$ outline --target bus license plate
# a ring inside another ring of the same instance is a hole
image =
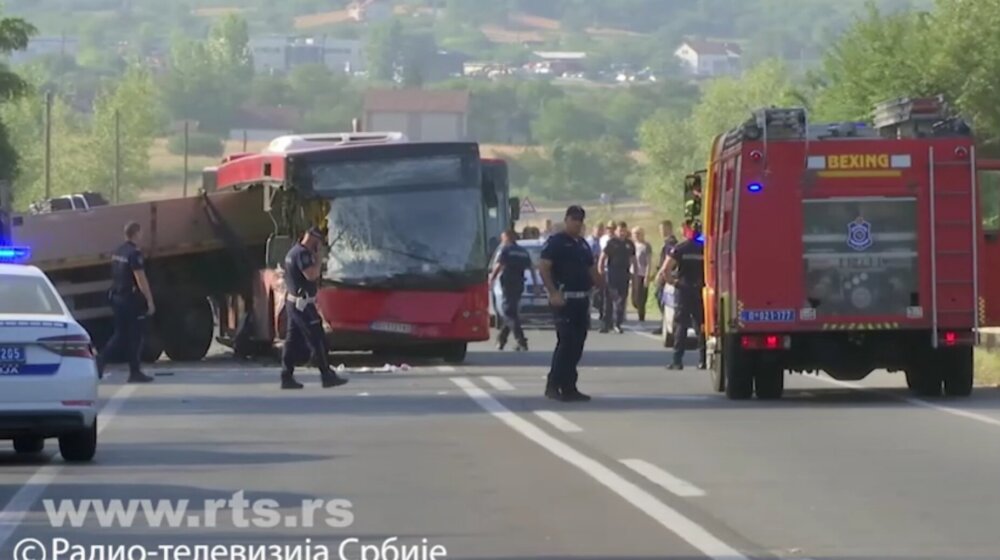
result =
[[[413,326],[409,324],[379,321],[378,321],[372,323],[371,328],[372,330],[376,331],[400,334],[411,334],[413,331]]]
[[[26,363],[26,352],[24,346],[20,346],[0,345],[0,365],[22,365]]]

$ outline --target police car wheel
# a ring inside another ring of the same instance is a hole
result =
[[[21,454],[32,454],[41,453],[44,449],[45,441],[42,437],[25,436],[23,437],[18,437],[13,439],[13,446],[16,453]]]
[[[97,440],[97,422],[95,418],[94,426],[59,437],[59,446],[60,452],[65,461],[72,463],[88,462],[92,460],[96,454]]]

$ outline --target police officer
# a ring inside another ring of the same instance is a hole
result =
[[[497,346],[498,350],[503,350],[512,331],[517,342],[516,351],[528,351],[528,346],[519,315],[521,298],[524,290],[524,272],[530,269],[534,279],[535,292],[541,291],[538,279],[528,251],[516,243],[514,231],[504,231],[501,236],[502,246],[490,278],[491,287],[499,277],[502,294],[502,318],[503,324],[498,335]]]
[[[678,370],[683,369],[683,357],[686,347],[688,329],[693,326],[698,335],[699,347],[699,369],[706,369],[706,339],[704,331],[704,312],[702,296],[702,290],[704,286],[703,245],[701,238],[701,227],[697,220],[691,220],[685,229],[688,233],[687,238],[674,247],[658,272],[658,281],[663,282],[670,281],[675,287],[677,297],[673,323],[674,345],[673,360],[667,369]],[[676,279],[669,278],[670,270],[676,262],[677,269]]]
[[[605,292],[605,301],[601,333],[607,333],[613,328],[617,334],[623,334],[623,326],[626,310],[626,301],[631,281],[631,271],[638,269],[635,244],[628,238],[629,232],[627,223],[623,221],[618,223],[613,237],[608,240],[598,263],[598,269],[604,272],[607,288]]]
[[[665,220],[660,223],[660,234],[663,239],[663,245],[662,245],[657,266],[657,270],[663,266],[673,249],[679,243],[673,232],[675,228],[670,220]],[[662,315],[664,310],[663,297],[665,286],[665,282],[657,280],[656,284],[655,295],[657,306]],[[662,335],[662,327],[656,327],[652,334],[657,335]]]
[[[322,321],[316,306],[316,298],[321,270],[317,252],[324,239],[322,231],[315,227],[310,229],[294,247],[287,253],[284,263],[284,280],[287,292],[285,305],[286,313],[286,336],[282,356],[281,389],[300,389],[304,386],[295,380],[293,374],[297,355],[303,344],[307,345],[321,373],[322,384],[324,388],[336,387],[347,383],[346,379],[340,378],[329,366]]]
[[[593,254],[587,242],[581,237],[585,215],[584,209],[578,206],[570,206],[566,211],[564,229],[547,240],[542,250],[539,268],[554,314],[557,339],[545,392],[546,397],[564,402],[589,401],[590,397],[580,392],[577,387],[578,373],[577,366],[582,356],[590,321],[590,293],[594,286],[603,287],[603,280],[598,273]]]
[[[112,258],[112,286],[109,292],[109,298],[114,317],[114,334],[96,358],[99,375],[102,379],[109,356],[124,356],[128,363],[130,372],[128,383],[144,383],[154,381],[151,377],[144,375],[140,368],[140,358],[142,345],[143,319],[155,313],[155,306],[145,269],[143,255],[138,247],[141,237],[141,225],[131,221],[124,227],[125,242],[114,251]]]

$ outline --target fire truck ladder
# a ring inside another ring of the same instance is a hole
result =
[[[967,161],[937,161],[933,146],[928,151],[931,263],[931,291],[932,347],[938,348],[940,325],[965,325],[971,316],[974,330],[978,330],[978,242],[975,149],[970,147]],[[922,98],[900,98],[884,102],[875,107],[873,121],[883,138],[901,138],[955,136],[969,136],[971,132],[965,122],[953,116],[942,96]],[[957,168],[970,166],[970,177],[968,181],[956,182]],[[968,205],[957,201],[970,201]]]

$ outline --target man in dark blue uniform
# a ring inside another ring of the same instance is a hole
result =
[[[123,356],[128,362],[130,375],[128,379],[129,383],[142,383],[154,381],[151,377],[144,375],[140,368],[140,358],[142,345],[143,319],[154,314],[155,306],[145,269],[144,258],[138,246],[141,236],[141,228],[138,223],[130,222],[124,228],[125,242],[114,251],[112,258],[112,286],[109,292],[109,298],[114,317],[114,334],[96,359],[99,376],[103,378],[104,371],[109,358],[113,356]]]
[[[589,401],[590,397],[580,392],[577,387],[578,373],[577,367],[582,355],[590,323],[590,295],[594,286],[603,287],[603,280],[598,273],[591,248],[581,236],[586,212],[580,206],[572,206],[567,209],[564,230],[550,237],[543,246],[539,268],[555,317],[557,340],[545,392],[546,397],[566,402]]]
[[[706,369],[706,337],[704,331],[704,309],[702,295],[704,284],[704,251],[700,223],[692,220],[689,237],[674,247],[659,270],[658,279],[662,282],[671,281],[669,275],[675,263],[677,267],[676,279],[671,282],[675,288],[676,302],[673,323],[674,344],[673,359],[668,369],[683,370],[683,358],[686,348],[688,328],[693,327],[698,336],[699,348],[699,369]]]
[[[499,279],[502,293],[501,311],[503,323],[498,336],[497,346],[499,350],[503,350],[512,331],[517,342],[516,351],[528,351],[528,345],[520,320],[520,303],[524,289],[524,272],[530,269],[534,279],[534,288],[537,294],[540,287],[529,252],[516,243],[514,231],[504,231],[502,235],[502,246],[490,278],[490,287]]]
[[[322,231],[315,227],[310,229],[296,245],[287,253],[284,263],[284,281],[287,293],[285,305],[286,313],[286,335],[282,356],[281,389],[300,389],[304,386],[294,379],[294,369],[298,354],[304,345],[308,346],[315,364],[320,370],[323,388],[329,388],[346,384],[348,380],[338,377],[329,365],[322,320],[316,307],[316,297],[318,290],[318,281],[321,275],[321,264],[316,253],[324,239]]]

